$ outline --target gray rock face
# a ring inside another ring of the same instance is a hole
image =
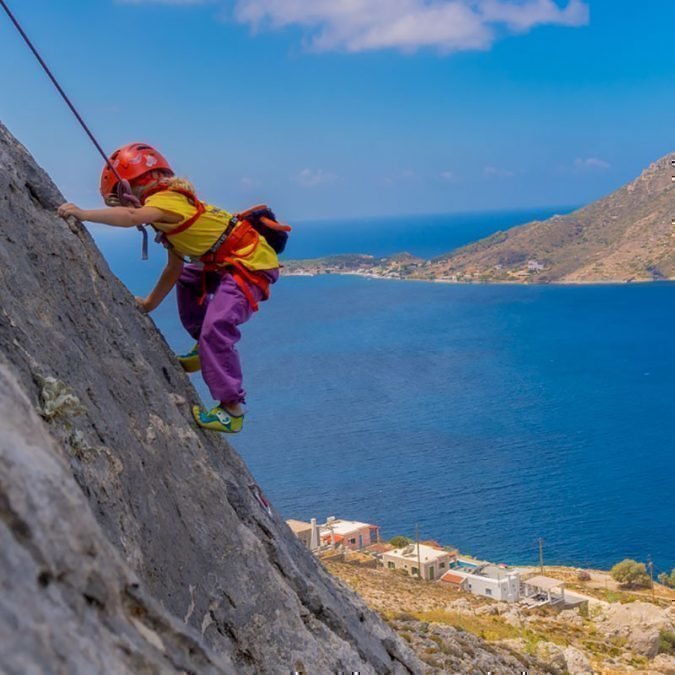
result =
[[[549,673],[553,675],[562,675],[562,670],[526,654],[526,645],[524,640],[506,640],[499,642],[487,642],[473,634],[448,625],[433,623],[422,623],[418,621],[405,619],[396,619],[394,624],[400,632],[412,645],[425,661],[428,666],[427,675],[484,675],[488,673],[516,674],[525,672],[536,673]]]
[[[190,672],[209,673],[233,672],[234,667],[225,655],[218,657],[205,647],[199,633],[172,617],[139,587],[139,582],[100,529],[71,474],[66,460],[4,363],[0,367],[0,566],[2,582],[0,596],[0,671],[4,673],[130,673]]]
[[[19,673],[46,672],[168,672],[287,673],[294,669],[310,672],[419,673],[423,667],[406,645],[352,593],[335,581],[297,541],[275,510],[264,511],[254,494],[255,482],[236,452],[219,437],[194,429],[187,404],[197,397],[151,320],[137,312],[131,295],[111,273],[85,229],[77,222],[66,223],[54,215],[62,196],[22,146],[0,124],[0,359],[7,363],[0,373],[0,576],[0,670]],[[31,409],[42,410],[42,420]]]

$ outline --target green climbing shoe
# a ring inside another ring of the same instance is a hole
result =
[[[198,342],[193,347],[191,351],[185,354],[177,356],[179,363],[186,372],[191,373],[199,371],[201,367]]]
[[[209,411],[202,410],[199,406],[194,406],[192,410],[195,421],[201,427],[207,429],[224,433],[239,433],[243,428],[244,415],[235,416],[220,406],[215,407]]]

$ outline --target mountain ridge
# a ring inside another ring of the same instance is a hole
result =
[[[671,153],[650,165],[633,181],[604,197],[567,215],[556,215],[546,220],[529,222],[492,235],[429,260],[401,255],[370,259],[360,254],[286,263],[288,274],[350,273],[392,278],[454,282],[531,283],[597,283],[675,280],[675,249],[673,245],[675,214],[675,154]]]

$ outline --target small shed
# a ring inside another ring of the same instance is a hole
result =
[[[560,603],[565,604],[565,582],[545,576],[537,575],[530,578],[522,582],[524,598],[537,604],[555,604]]]
[[[461,576],[451,571],[447,571],[441,578],[441,582],[449,584],[461,590],[466,590],[467,580],[466,576]]]

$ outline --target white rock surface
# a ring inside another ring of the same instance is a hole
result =
[[[563,654],[567,670],[569,671],[570,675],[587,675],[592,674],[593,671],[591,663],[587,656],[580,650],[574,647],[569,646],[563,650]]]

